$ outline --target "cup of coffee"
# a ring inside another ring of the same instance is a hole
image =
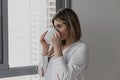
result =
[[[51,45],[52,43],[51,39],[52,41],[52,37],[55,33],[56,35],[57,30],[53,29],[55,28],[51,28],[49,29],[48,30],[48,31],[45,36],[44,39],[47,43]]]

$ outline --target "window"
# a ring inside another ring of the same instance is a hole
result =
[[[2,33],[1,26],[1,0],[0,3],[0,64],[2,64],[2,43],[1,38],[2,40],[2,36],[1,31]]]
[[[16,76],[12,77],[2,78],[0,80],[39,80],[36,75],[26,75],[24,76]]]
[[[55,13],[59,8],[65,7],[69,7],[69,0],[0,0],[0,41],[0,80],[4,80],[11,79],[7,77],[13,77],[12,80],[15,78],[15,79],[19,80],[21,76],[25,78],[24,80],[27,80],[25,76],[26,74],[28,79],[28,77],[32,80],[36,80],[37,77],[35,69],[37,64],[38,64],[39,58],[40,49],[41,47],[39,43],[39,38],[40,36],[47,28],[52,26],[51,21],[51,19]],[[33,75],[34,76],[29,76],[29,75]],[[17,77],[18,76],[20,77]]]
[[[7,26],[8,28],[7,23],[8,25],[7,18],[7,0],[0,0],[0,70],[3,69],[8,69],[8,34],[7,36],[8,31]]]

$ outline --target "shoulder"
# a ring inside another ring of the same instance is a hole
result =
[[[74,43],[73,43],[72,47],[78,49],[82,49],[80,48],[84,49],[87,49],[87,44],[85,43],[81,40],[78,41]]]
[[[77,54],[75,55],[79,54],[77,55],[83,55],[81,54],[86,55],[84,54],[88,53],[88,48],[86,44],[87,43],[82,42],[84,41],[78,40],[80,41],[75,42],[69,46],[68,50],[67,51],[67,52]]]
[[[78,41],[72,44],[70,50],[69,48],[69,53],[73,54],[70,56],[70,60],[72,60],[69,62],[74,62],[77,63],[75,64],[82,62],[80,63],[87,61],[88,59],[88,55],[89,57],[88,52],[88,51],[86,43],[85,43],[82,41]],[[74,59],[74,60],[73,61],[73,59]],[[75,62],[75,61],[76,61],[77,62]]]
[[[71,48],[74,48],[74,51],[72,52],[74,52],[72,56],[79,59],[86,60],[90,57],[89,56],[88,48],[87,44],[82,41],[79,41],[75,43],[75,45]]]
[[[80,40],[81,41],[74,42],[76,43],[71,44],[66,52],[67,53],[69,54],[65,54],[63,55],[67,57],[64,57],[68,59],[68,60],[72,60],[72,62],[76,60],[79,61],[80,60],[84,60],[88,58],[88,51],[87,46],[84,42]],[[73,61],[73,59],[74,59],[74,60]]]

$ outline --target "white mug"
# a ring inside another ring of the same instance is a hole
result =
[[[44,39],[48,44],[52,45],[52,41],[51,40],[53,39],[51,39],[54,34],[56,34],[57,30],[53,29],[55,28],[52,28],[48,29],[48,31],[45,36]]]

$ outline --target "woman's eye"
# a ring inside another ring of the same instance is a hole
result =
[[[63,26],[59,25],[56,27],[60,28]]]

